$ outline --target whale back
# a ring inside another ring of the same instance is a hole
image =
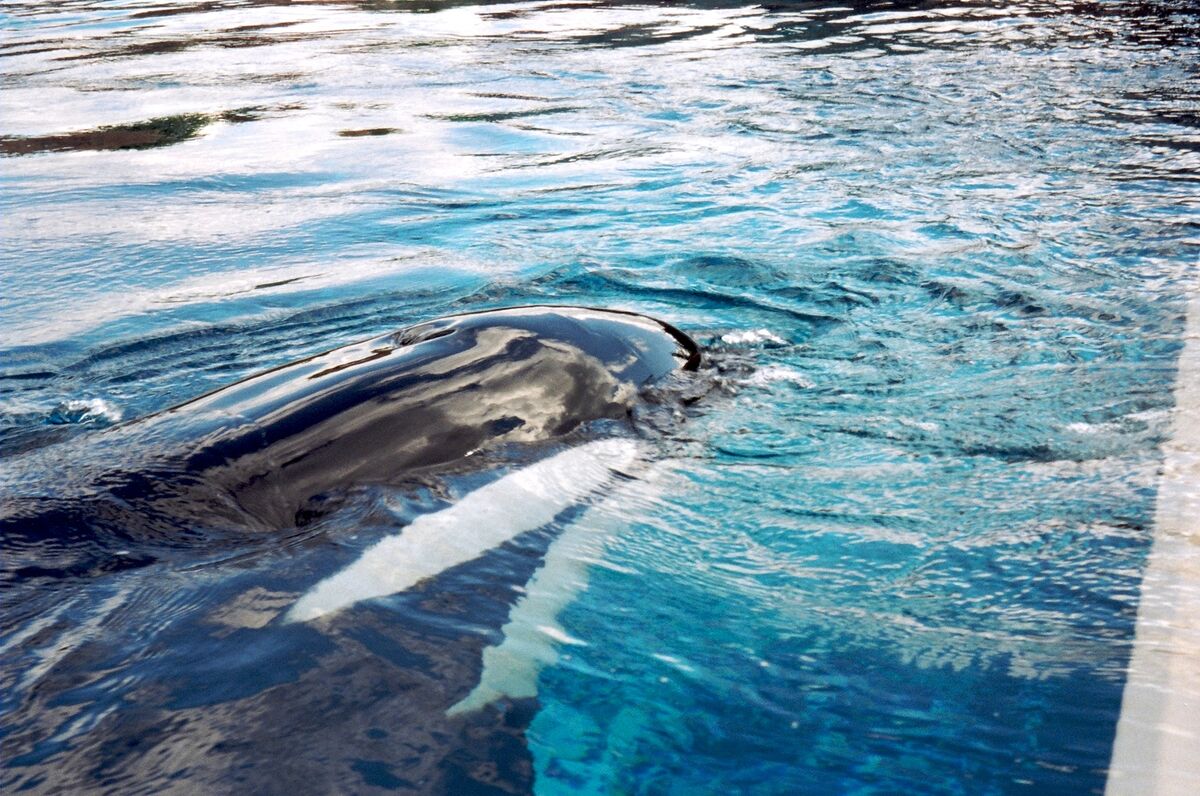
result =
[[[187,459],[187,469],[226,491],[243,511],[269,525],[290,526],[308,498],[354,485],[392,482],[420,471],[460,460],[496,444],[538,442],[565,435],[591,420],[627,418],[641,388],[676,370],[696,367],[695,343],[674,328],[645,316],[604,310],[532,307],[452,316],[328,352],[250,378],[167,411],[212,429]]]

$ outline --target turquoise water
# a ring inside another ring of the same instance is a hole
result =
[[[671,321],[702,342],[721,385],[660,443],[671,462],[665,489],[633,500],[558,621],[564,638],[514,742],[481,741],[471,785],[439,780],[447,790],[550,793],[1091,792],[1103,789],[1130,646],[1187,295],[1199,257],[1200,17],[1185,3],[833,3],[619,5],[603,3],[182,3],[84,0],[68,4],[4,3],[0,105],[0,451],[9,474],[24,460],[273,366],[424,319],[472,309],[547,302],[635,309]],[[506,606],[445,587],[370,608],[342,630],[281,627],[275,617],[322,574],[417,514],[445,505],[437,491],[393,499],[391,519],[327,528],[320,537],[188,547],[145,568],[68,581],[7,584],[0,633],[0,787],[297,791],[429,790],[427,746],[391,740],[426,717],[403,696],[414,681],[463,663],[437,660],[438,639],[469,635],[493,643]],[[518,556],[465,578],[480,594],[530,564]]]

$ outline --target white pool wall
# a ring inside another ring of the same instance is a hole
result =
[[[1172,435],[1163,448],[1163,467],[1158,489],[1153,542],[1142,582],[1134,647],[1128,672],[1106,788],[1106,796],[1195,796],[1200,793],[1200,296],[1189,301],[1184,341],[1178,365]]]

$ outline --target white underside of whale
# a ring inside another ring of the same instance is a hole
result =
[[[337,612],[360,601],[397,594],[452,567],[474,559],[525,532],[547,525],[560,513],[613,483],[615,471],[631,469],[638,459],[640,446],[632,440],[616,438],[590,442],[564,451],[524,467],[470,493],[446,509],[416,518],[401,534],[386,538],[367,549],[354,563],[310,588],[287,612],[286,622],[308,621]]]
[[[607,545],[627,523],[625,508],[653,500],[669,467],[663,461],[652,467],[642,466],[639,443],[625,439],[594,441],[541,460],[472,492],[447,509],[419,517],[400,534],[377,542],[348,567],[317,584],[291,607],[284,621],[306,621],[329,615],[360,601],[399,593],[451,567],[476,558],[520,534],[544,526],[569,507],[605,491],[605,496],[573,520],[548,548],[543,564],[530,580],[502,630],[502,642],[484,649],[480,684],[446,712],[453,715],[476,711],[500,699],[536,697],[538,675],[543,667],[557,663],[560,646],[578,644],[558,623],[558,615],[588,584],[588,566],[602,558]],[[616,481],[616,470],[628,474],[638,470],[638,481]]]
[[[542,566],[529,581],[523,595],[513,607],[508,622],[502,629],[503,639],[501,644],[485,648],[480,682],[467,696],[447,711],[451,715],[475,711],[503,698],[524,698],[536,696],[540,669],[557,663],[559,647],[586,643],[570,636],[557,622],[559,613],[587,587],[589,565],[603,559],[605,549],[627,524],[627,507],[653,502],[669,469],[669,462],[660,462],[642,470],[637,481],[623,483],[571,523],[548,548]]]

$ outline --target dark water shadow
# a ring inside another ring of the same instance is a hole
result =
[[[88,130],[52,134],[41,136],[0,136],[0,154],[12,156],[49,152],[82,151],[137,150],[166,147],[196,138],[206,127],[215,122],[240,123],[260,120],[270,114],[300,109],[300,105],[281,105],[277,106],[252,106],[215,113],[187,113],[161,117],[125,124],[103,126]]]

